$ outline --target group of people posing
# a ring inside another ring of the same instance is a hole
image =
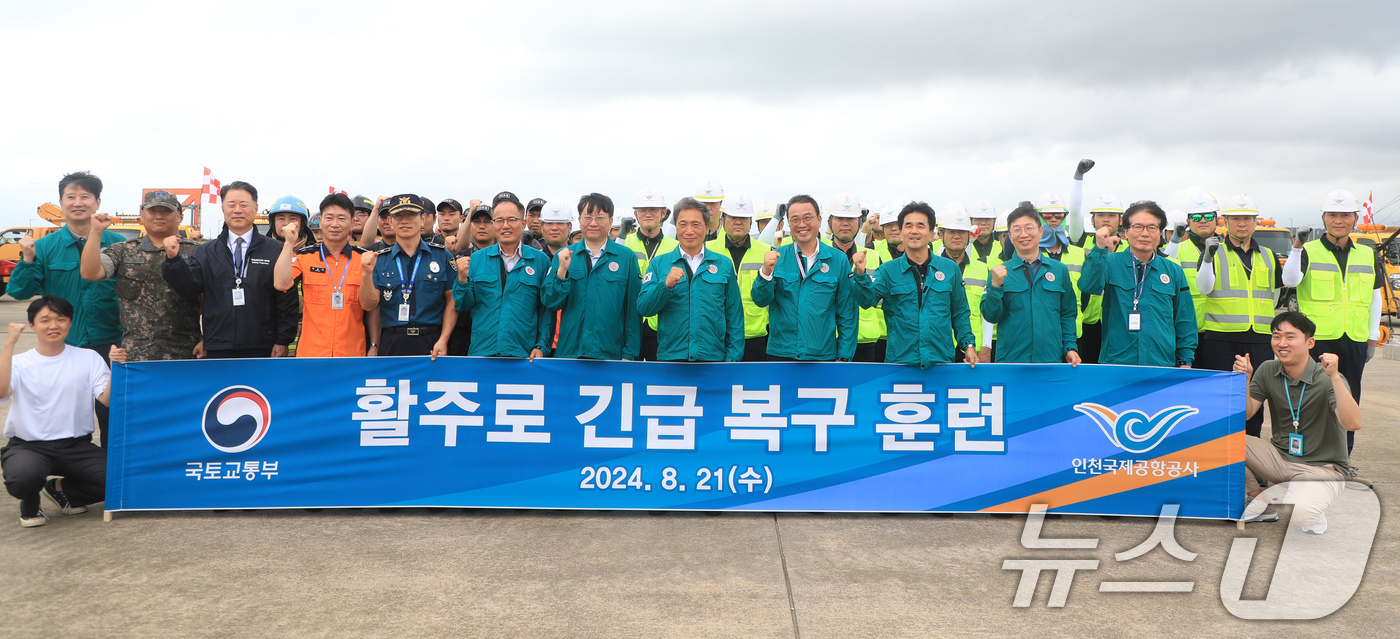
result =
[[[221,187],[224,232],[202,244],[178,234],[184,208],[170,192],[149,191],[141,204],[142,237],[129,241],[108,230],[114,218],[97,212],[103,183],[88,172],[65,175],[59,186],[65,227],[36,241],[26,237],[8,289],[17,300],[40,296],[28,313],[41,347],[8,363],[21,325],[13,325],[2,365],[11,382],[4,395],[54,394],[67,386],[41,376],[59,374],[29,362],[85,348],[90,354],[64,369],[73,391],[97,402],[96,419],[106,446],[106,362],[207,358],[465,355],[699,362],[768,361],[865,361],[916,365],[1003,362],[1176,366],[1252,372],[1279,353],[1280,324],[1308,335],[1286,352],[1307,362],[1325,352],[1352,405],[1359,400],[1361,371],[1378,336],[1381,270],[1371,249],[1349,241],[1360,206],[1343,190],[1329,195],[1323,207],[1324,237],[1295,244],[1284,267],[1269,249],[1251,240],[1258,212],[1247,195],[1228,199],[1225,210],[1207,193],[1193,201],[1188,229],[1172,230],[1162,207],[1147,199],[1124,208],[1113,195],[1098,196],[1089,211],[1093,229],[1083,232],[1080,210],[1086,161],[1076,171],[1068,202],[1052,192],[1013,207],[997,232],[997,211],[987,202],[936,210],[921,201],[898,202],[869,211],[846,193],[823,205],[807,194],[759,212],[745,196],[730,196],[715,181],[672,203],[651,187],[636,194],[628,224],[618,224],[613,199],[595,192],[572,202],[521,199],[507,190],[485,202],[429,201],[415,193],[373,198],[336,193],[324,197],[314,215],[298,197],[282,197],[266,209],[267,232],[259,233],[259,191],[241,180]],[[39,443],[90,436],[93,415],[20,411],[18,399],[6,424],[5,485],[21,502],[22,522],[36,517],[40,487],[67,511],[95,502],[89,474],[58,472],[87,457],[56,454]],[[1354,429],[1336,420],[1315,425],[1347,433],[1340,459],[1330,437],[1316,436],[1297,449],[1277,445],[1289,409],[1275,410],[1274,443],[1289,461],[1345,472]],[[1301,314],[1274,315],[1276,291],[1297,286]],[[1259,436],[1263,414],[1252,409],[1247,431]],[[69,487],[44,480],[50,474],[64,475]],[[1315,390],[1305,402],[1329,401]],[[33,449],[15,462],[16,447]]]

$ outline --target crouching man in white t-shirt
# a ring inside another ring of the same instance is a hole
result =
[[[10,323],[6,342],[0,354],[0,401],[11,402],[4,430],[9,444],[0,449],[0,465],[7,491],[20,501],[20,524],[25,527],[41,526],[48,521],[41,509],[40,492],[47,493],[65,515],[86,512],[88,505],[105,500],[106,451],[92,442],[94,427],[93,399],[107,405],[110,400],[110,372],[100,355],[92,351],[65,345],[74,310],[71,304],[58,296],[42,296],[28,307],[29,326],[38,338],[38,346],[15,357],[14,351],[25,324]],[[126,362],[125,350],[113,347],[109,356],[113,362]],[[49,480],[50,474],[62,477]]]

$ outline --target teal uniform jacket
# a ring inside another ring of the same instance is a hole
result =
[[[818,252],[806,278],[802,277],[798,262],[801,258],[793,241],[777,249],[779,256],[771,278],[764,278],[761,271],[753,286],[751,296],[756,305],[768,308],[770,313],[767,353],[774,356],[815,361],[850,360],[854,355],[857,340],[858,312],[850,276],[851,270],[849,260],[843,252],[818,241]]]
[[[1026,363],[1062,363],[1068,351],[1077,351],[1076,330],[1078,304],[1068,268],[1056,259],[1044,258],[1033,283],[1027,277],[1027,264],[1014,252],[1002,263],[1008,271],[1002,286],[989,285],[984,293],[980,306],[984,319],[998,326],[995,358],[997,362]]]
[[[504,274],[500,246],[496,244],[472,254],[468,271],[469,283],[454,281],[453,293],[458,311],[472,312],[472,329],[469,356],[529,357],[533,349],[539,349],[544,355],[549,355],[554,317],[542,301],[542,289],[549,270],[549,259],[543,252],[525,245],[520,246],[521,257],[513,269]]]
[[[658,359],[664,361],[716,362],[741,360],[745,346],[743,305],[736,272],[730,258],[710,250],[704,250],[704,257],[697,272],[692,277],[689,273],[671,288],[665,282],[674,266],[687,271],[687,264],[680,248],[667,253],[653,257],[642,281],[636,307],[640,316],[658,316]]]
[[[881,303],[888,332],[886,362],[915,365],[926,368],[933,364],[952,362],[956,351],[976,344],[970,323],[971,313],[958,264],[946,258],[931,254],[921,303],[915,266],[910,263],[907,254],[881,265],[877,270],[854,276],[856,294],[862,308],[872,308]]]
[[[92,282],[82,279],[79,270],[82,246],[66,224],[62,228],[35,241],[35,261],[26,263],[21,257],[15,264],[6,292],[16,300],[24,300],[37,295],[56,295],[73,305],[74,311],[70,331],[64,342],[76,346],[93,346],[120,343],[123,335],[114,278]],[[107,229],[100,240],[103,248],[126,241],[120,234]]]
[[[1183,363],[1192,364],[1198,339],[1195,308],[1183,268],[1163,255],[1155,255],[1147,264],[1141,286],[1135,272],[1137,259],[1130,251],[1111,253],[1096,246],[1088,254],[1079,286],[1083,292],[1103,295],[1103,341],[1100,363],[1171,367]],[[1140,331],[1129,331],[1129,315],[1134,309],[1135,290],[1142,290],[1136,306],[1140,316]]]
[[[559,322],[556,357],[607,360],[636,360],[640,349],[641,316],[637,312],[637,298],[640,288],[641,276],[634,251],[610,239],[606,243],[597,264],[591,266],[586,242],[581,241],[568,247],[572,255],[567,277],[562,279],[557,276],[558,262],[557,255],[550,263],[550,274],[544,286],[544,303],[552,310],[563,309]]]

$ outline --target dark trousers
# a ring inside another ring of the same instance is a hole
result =
[[[1084,323],[1082,330],[1082,336],[1077,340],[1078,350],[1082,363],[1091,364],[1097,364],[1100,360],[1102,341],[1102,323]]]
[[[1361,399],[1361,380],[1367,356],[1367,342],[1357,342],[1344,337],[1334,340],[1316,340],[1310,355],[1314,359],[1325,353],[1335,354],[1338,359],[1338,370],[1348,383],[1353,397],[1359,406]],[[1354,446],[1355,431],[1347,431],[1348,452],[1350,453]]]
[[[641,324],[640,350],[638,359],[644,361],[657,361],[658,340],[656,331],[650,328],[646,323],[645,317]]]
[[[103,449],[107,448],[108,438],[108,427],[110,411],[109,406],[94,400],[94,405],[100,442]],[[99,354],[110,368],[110,361],[109,357],[110,351],[113,345],[109,344],[105,345],[94,345],[82,347]]]
[[[396,333],[384,328],[380,339],[379,356],[413,356],[430,355],[434,345],[440,337],[440,328],[434,327],[426,327],[417,335],[411,335]]]
[[[4,484],[9,494],[23,501],[26,512],[32,512],[39,506],[39,494],[49,475],[58,475],[64,478],[62,489],[74,506],[84,506],[103,501],[105,497],[106,451],[92,443],[90,436],[45,441],[27,441],[17,437],[10,439],[8,445],[0,449],[0,466],[3,470]]]
[[[852,361],[859,362],[882,363],[886,362],[887,341],[884,339],[880,339],[873,342],[867,343],[858,343]]]
[[[271,349],[252,348],[250,349],[206,350],[206,359],[212,359],[253,358],[269,358],[271,355]]]
[[[455,356],[467,356],[469,352],[471,336],[471,316],[469,312],[458,312],[455,327],[448,340],[448,355]]]
[[[767,361],[767,356],[766,351],[768,338],[767,335],[745,339],[745,346],[742,361],[750,362],[761,361]]]
[[[1254,343],[1236,342],[1205,338],[1203,333],[1195,353],[1193,368],[1205,370],[1232,371],[1236,356],[1248,355],[1253,366],[1257,369],[1263,362],[1274,359],[1274,354],[1270,343]],[[1254,416],[1246,421],[1246,433],[1250,436],[1259,437],[1262,429],[1263,411],[1259,410]]]

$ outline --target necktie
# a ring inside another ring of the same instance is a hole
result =
[[[236,238],[235,247],[233,258],[233,264],[235,275],[241,278],[241,274],[239,271],[240,266],[244,261],[244,239],[241,237]]]

